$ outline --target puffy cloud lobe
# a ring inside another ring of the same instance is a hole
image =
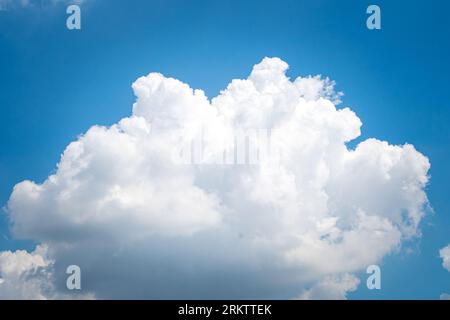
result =
[[[329,276],[324,279],[316,284],[311,288],[303,292],[298,298],[300,300],[346,300],[346,294],[356,290],[359,284],[359,279],[352,275],[348,274],[344,274],[337,276]]]
[[[51,285],[51,275],[49,271],[52,262],[46,259],[46,251],[45,247],[38,247],[35,251],[31,253],[21,250],[15,252],[7,251],[0,253],[0,299],[46,299],[48,295],[53,293],[54,291]]]
[[[364,140],[352,151],[345,144],[360,135],[361,121],[349,108],[336,109],[341,93],[335,93],[332,81],[318,77],[299,77],[292,81],[285,75],[288,65],[278,58],[266,58],[255,66],[248,79],[235,79],[216,97],[209,101],[202,90],[194,90],[180,81],[155,73],[139,78],[132,86],[137,97],[131,116],[110,127],[95,126],[66,148],[55,173],[41,184],[25,181],[16,185],[7,205],[16,237],[32,239],[47,246],[54,260],[57,277],[68,263],[75,259],[91,281],[86,287],[101,298],[116,297],[221,298],[298,296],[307,283],[317,283],[303,295],[315,296],[331,283],[336,283],[329,296],[341,298],[356,286],[356,279],[346,274],[364,269],[398,248],[404,240],[420,234],[418,227],[426,209],[427,199],[424,189],[428,182],[429,160],[410,145],[396,146],[374,139]],[[180,165],[173,162],[174,150],[201,135],[206,149],[213,156],[221,155],[223,142],[232,143],[236,130],[271,129],[271,140],[280,156],[277,162],[264,158],[256,165]]]
[[[440,250],[440,257],[442,258],[443,262],[443,267],[449,271],[450,271],[450,245],[448,245]]]
[[[54,262],[49,257],[47,246],[38,246],[33,252],[29,253],[24,250],[18,250],[14,252],[8,251],[0,252],[0,299],[38,300],[55,299],[92,299],[95,297],[91,294],[69,294],[57,291],[54,281],[54,270],[53,266]]]

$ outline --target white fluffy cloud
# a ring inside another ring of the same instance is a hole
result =
[[[48,270],[52,262],[46,259],[44,247],[38,247],[34,252],[30,253],[21,250],[14,252],[6,251],[0,253],[0,299],[45,299],[49,294],[53,294],[54,290],[51,287],[51,280]]]
[[[18,250],[14,252],[8,251],[0,252],[0,300],[7,299],[17,299],[21,300],[25,299],[32,300],[59,299],[93,299],[95,295],[89,294],[68,294],[57,290],[54,285],[53,262],[48,256],[47,248],[44,246],[38,246],[33,252],[29,253],[24,250]]]
[[[442,258],[443,262],[443,267],[449,271],[450,271],[450,245],[448,245],[440,250],[440,257]]]
[[[7,207],[15,237],[31,239],[46,246],[48,256],[53,261],[52,276],[56,292],[65,292],[65,268],[72,263],[83,269],[83,288],[99,298],[251,298],[305,297],[344,298],[347,291],[354,291],[359,281],[351,274],[379,262],[387,254],[398,249],[403,241],[420,234],[418,227],[427,206],[425,190],[430,165],[428,159],[408,144],[397,146],[375,139],[364,140],[354,149],[347,148],[346,143],[360,136],[361,120],[348,108],[336,109],[341,94],[334,91],[332,81],[318,77],[299,77],[291,81],[285,73],[289,65],[277,58],[266,58],[255,66],[247,79],[235,79],[215,98],[209,101],[202,90],[194,90],[180,81],[155,73],[140,78],[132,85],[137,98],[131,115],[110,127],[94,126],[66,148],[55,172],[42,183],[24,181],[15,186]],[[173,162],[174,152],[193,139],[202,136],[206,157],[221,157],[224,143],[232,151],[235,131],[250,129],[271,129],[271,143],[279,156],[277,160],[262,158],[256,165],[181,165]],[[0,287],[8,282],[7,276]]]

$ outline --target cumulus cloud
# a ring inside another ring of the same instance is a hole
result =
[[[350,108],[336,108],[342,94],[335,92],[333,82],[318,76],[289,79],[286,75],[288,64],[277,58],[265,58],[255,66],[247,79],[235,79],[216,97],[209,101],[202,90],[194,90],[181,81],[155,73],[139,78],[132,86],[137,98],[130,116],[109,127],[95,126],[66,147],[55,172],[42,183],[23,181],[15,186],[7,205],[13,233],[18,238],[31,239],[45,246],[52,262],[52,278],[55,292],[65,292],[65,268],[71,264],[78,264],[83,271],[83,289],[99,298],[266,298],[295,297],[340,299],[356,288],[358,281],[352,274],[380,261],[387,254],[399,249],[404,241],[420,235],[419,224],[426,212],[427,198],[424,189],[428,181],[429,160],[409,144],[397,146],[375,139],[362,140],[353,150],[345,144],[359,136],[362,122]],[[236,132],[266,129],[270,138],[270,152],[277,157],[260,157],[255,164],[180,164],[173,160],[176,155],[193,141],[201,140],[203,159],[222,159],[237,150]]]

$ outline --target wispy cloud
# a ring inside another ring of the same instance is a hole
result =
[[[63,3],[64,4],[82,4],[87,0],[0,0],[0,11],[4,11],[8,10],[35,7],[39,8],[39,7],[55,5]]]

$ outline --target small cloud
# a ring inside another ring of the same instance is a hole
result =
[[[450,294],[446,293],[444,293],[440,295],[440,300],[450,300]]]
[[[450,271],[450,245],[447,246],[443,248],[439,251],[441,259],[443,260],[442,264],[444,268]]]

